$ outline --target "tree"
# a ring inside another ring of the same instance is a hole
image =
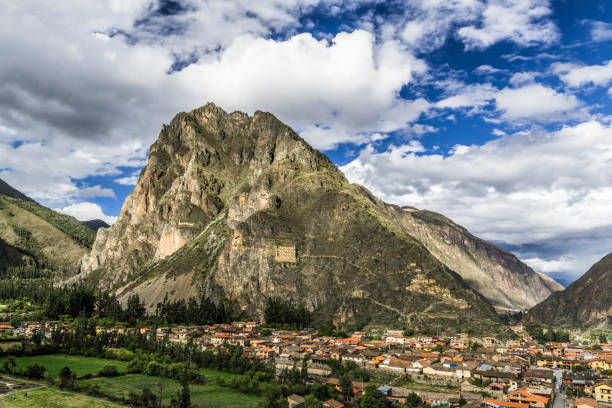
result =
[[[139,320],[145,317],[146,311],[144,304],[140,300],[139,296],[136,294],[129,296],[126,311],[126,320],[133,324],[134,324]]]
[[[270,384],[266,389],[264,395],[264,399],[259,405],[260,408],[286,408],[288,404],[286,399],[283,395],[281,387],[275,384]]]
[[[417,394],[413,392],[409,393],[406,398],[405,406],[411,408],[415,408],[421,405],[422,401],[421,397]]]
[[[181,408],[190,408],[191,406],[190,394],[188,378],[187,372],[186,371],[181,382],[182,388],[181,392],[179,396],[179,403],[178,407]]]
[[[304,408],[321,408],[322,406],[322,402],[318,400],[318,399],[311,395],[309,395],[305,397]]]
[[[371,385],[366,388],[364,395],[359,399],[358,403],[359,407],[364,408],[389,408],[391,405],[390,401],[386,398],[384,394],[373,385]]]
[[[75,379],[75,375],[71,370],[69,367],[65,366],[61,370],[59,374],[60,384],[61,387],[72,388],[74,384]]]
[[[350,379],[347,375],[343,375],[340,379],[339,382],[339,386],[341,389],[341,393],[345,401],[349,401],[353,396],[353,387],[352,383]]]
[[[434,351],[435,351],[439,353],[440,353],[444,352],[444,347],[440,344],[436,344],[435,348],[434,346]]]
[[[601,344],[605,344],[607,341],[607,337],[604,333],[600,333],[602,334],[599,334],[599,343]]]
[[[405,337],[409,337],[413,336],[415,332],[413,328],[408,328],[403,331],[403,336]]]
[[[181,381],[182,389],[178,397],[178,408],[191,408],[191,404],[189,384],[189,377],[190,379],[188,368],[188,364],[184,364],[184,372]]]

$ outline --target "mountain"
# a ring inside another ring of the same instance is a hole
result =
[[[6,195],[0,194],[0,272],[4,271],[9,267],[24,267],[28,265],[55,270],[66,275],[76,273],[81,258],[88,253],[95,238],[95,232],[89,229],[72,217],[57,213],[30,200],[26,201]]]
[[[483,327],[499,322],[490,302],[461,278],[460,272],[448,266],[452,260],[466,271],[492,264],[479,259],[468,262],[466,258],[493,254],[506,262],[498,271],[511,275],[520,262],[508,254],[472,236],[460,251],[447,256],[422,237],[428,234],[433,239],[445,234],[469,234],[448,220],[453,231],[425,218],[427,212],[411,211],[384,203],[362,186],[349,183],[337,167],[271,114],[258,111],[252,117],[240,112],[227,113],[212,103],[188,113],[180,113],[169,124],[163,126],[158,139],[151,147],[147,166],[141,173],[136,187],[126,200],[117,221],[111,228],[99,230],[91,253],[83,258],[80,273],[71,281],[89,281],[116,292],[123,302],[131,294],[138,294],[150,310],[167,295],[170,300],[184,299],[201,293],[218,302],[229,301],[247,317],[261,318],[266,298],[279,297],[303,304],[313,312],[316,321],[331,320],[339,326],[392,322],[406,325],[450,328]],[[549,294],[543,279],[523,265],[508,281],[508,285],[527,276],[537,287],[527,295],[533,303]],[[425,231],[432,222],[437,226]]]
[[[0,194],[3,195],[14,198],[19,199],[23,201],[33,202],[34,203],[35,201],[19,191],[11,186],[7,183],[1,179],[0,180]]]
[[[95,231],[96,231],[101,228],[108,228],[111,226],[104,221],[99,219],[94,219],[92,220],[82,221],[82,224]]]
[[[583,327],[612,328],[612,299],[610,295],[612,291],[612,252],[604,257],[590,268],[585,274],[562,291],[555,293],[548,298],[531,309],[526,317],[526,320],[534,320],[550,324],[574,327]]]
[[[473,288],[489,300],[498,311],[517,311],[526,310],[545,299],[552,293],[564,289],[561,285],[548,276],[537,273],[513,255],[469,233],[466,229],[440,214],[411,207],[394,208],[399,224],[413,237],[419,240],[437,259],[456,272]]]

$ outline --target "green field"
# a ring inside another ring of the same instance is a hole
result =
[[[181,389],[180,384],[174,380],[158,377],[152,377],[141,374],[131,374],[125,376],[110,378],[95,378],[79,381],[79,384],[97,384],[99,388],[102,392],[116,396],[128,396],[130,391],[141,392],[143,388],[147,387],[157,395],[160,393],[160,383],[162,387],[164,407],[169,406],[172,397],[177,395]],[[211,377],[207,376],[209,382],[203,385],[197,384],[191,384],[190,387],[192,403],[200,408],[248,408],[255,407],[262,398],[258,396],[239,393],[230,389],[214,385],[214,381]],[[225,377],[225,373],[220,373]],[[219,372],[212,372],[219,374]]]
[[[127,363],[119,361],[89,357],[53,354],[54,355],[45,355],[21,357],[16,358],[17,366],[26,367],[35,364],[43,365],[47,370],[48,375],[56,378],[63,367],[68,366],[78,377],[87,374],[96,374],[102,368],[107,365],[115,365],[119,371],[125,371],[127,367]],[[5,362],[4,358],[0,360],[0,366]]]
[[[210,382],[214,382],[215,379],[219,377],[223,378],[225,380],[229,380],[234,379],[239,380],[242,376],[237,374],[233,374],[216,370],[202,368],[198,371],[205,376],[209,383]]]
[[[82,394],[61,391],[55,388],[44,388],[33,390],[20,392],[0,398],[0,405],[4,408],[113,408],[124,407],[124,405],[117,404],[90,397]]]

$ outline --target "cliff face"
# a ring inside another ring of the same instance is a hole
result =
[[[594,327],[608,329],[612,328],[612,299],[610,295],[612,291],[612,253],[607,255],[589,269],[584,275],[574,282],[563,291],[555,293],[548,298],[531,309],[526,317],[526,320],[534,320],[550,324],[574,327]]]
[[[363,187],[348,183],[343,175],[325,156],[313,149],[294,132],[268,113],[256,112],[253,117],[237,112],[228,114],[211,103],[189,113],[178,114],[169,125],[163,127],[158,140],[151,147],[148,165],[141,173],[138,184],[125,202],[118,220],[110,229],[100,229],[91,253],[83,258],[81,272],[75,279],[87,279],[114,290],[124,299],[131,293],[139,293],[150,309],[167,294],[172,301],[202,292],[214,299],[230,298],[246,316],[261,317],[266,297],[278,296],[306,304],[318,320],[330,319],[339,325],[375,322],[449,327],[483,326],[497,321],[490,303],[440,260],[421,243],[407,212],[381,202]]]
[[[418,240],[439,260],[462,277],[469,285],[489,300],[498,311],[517,311],[529,309],[555,292],[564,289],[561,285],[549,277],[537,273],[520,261],[513,255],[493,245],[470,234],[467,230],[440,214],[408,207],[400,208],[394,207],[398,222],[406,232]]]

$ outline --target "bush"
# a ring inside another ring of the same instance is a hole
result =
[[[35,379],[44,379],[47,370],[44,366],[36,364],[30,366],[28,366],[26,371],[26,375],[28,378]]]
[[[106,348],[104,352],[104,357],[108,359],[118,360],[123,361],[130,361],[135,358],[135,354],[127,349],[119,348]]]
[[[163,376],[165,371],[165,367],[161,364],[158,363],[154,361],[152,361],[147,364],[145,371],[145,374],[151,376]]]
[[[105,377],[115,377],[120,375],[120,374],[115,365],[106,365],[98,372],[98,376]]]
[[[141,360],[136,359],[129,361],[127,368],[127,373],[143,373],[145,369],[145,362]]]

